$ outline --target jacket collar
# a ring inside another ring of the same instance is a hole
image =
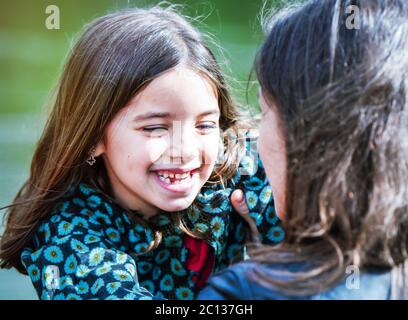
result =
[[[231,188],[223,188],[218,185],[212,185],[209,187],[204,186],[193,204],[185,210],[178,212],[183,219],[184,225],[195,234],[199,234],[208,244],[214,248],[216,255],[220,255],[225,246],[226,238],[226,231],[232,209],[229,199],[231,192]],[[111,217],[119,215],[123,216],[125,221],[128,226],[130,235],[137,234],[137,242],[135,248],[141,247],[141,245],[150,243],[153,239],[154,234],[158,229],[163,233],[163,237],[174,235],[182,235],[183,233],[179,226],[175,224],[171,216],[177,213],[163,211],[149,219],[146,224],[138,222],[131,218],[131,214],[141,215],[135,212],[133,213],[128,212],[107,195],[86,183],[80,183],[79,185],[72,187],[67,195],[69,201],[73,201],[78,206],[85,210],[89,210],[98,197],[101,202],[98,206],[98,211]],[[83,199],[86,201],[78,201],[78,199]]]

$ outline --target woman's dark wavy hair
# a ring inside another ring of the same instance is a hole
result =
[[[253,250],[253,259],[260,261],[288,263],[308,261],[310,269],[304,272],[294,273],[289,281],[280,281],[257,272],[256,277],[279,288],[282,293],[293,295],[305,295],[323,291],[333,286],[344,277],[347,266],[353,264],[364,270],[375,268],[392,269],[399,280],[398,291],[407,294],[407,273],[403,267],[407,258],[408,222],[408,0],[312,0],[275,14],[269,22],[268,35],[258,54],[255,64],[257,75],[264,95],[276,108],[285,136],[287,157],[286,216],[284,224],[287,237],[285,243],[277,249],[260,248]],[[357,17],[353,20],[350,5],[358,6]]]

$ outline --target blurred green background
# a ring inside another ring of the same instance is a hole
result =
[[[41,132],[47,110],[47,104],[52,88],[56,82],[73,37],[81,30],[84,24],[97,17],[121,8],[152,5],[159,1],[113,0],[0,0],[0,207],[9,204],[27,176],[31,157],[36,142]],[[212,45],[222,65],[224,71],[228,74],[235,97],[242,103],[247,104],[246,93],[246,84],[254,56],[262,38],[259,16],[264,0],[245,0],[181,1],[168,1],[184,5],[182,12],[191,17],[202,17],[196,25],[200,30],[213,34],[218,44],[223,48],[222,53]],[[28,278],[19,274],[14,270],[0,270],[0,299],[38,299]],[[44,24],[48,15],[45,11],[48,5],[56,5],[60,10],[60,30],[48,30]],[[254,85],[248,99],[250,104],[255,104]],[[268,1],[268,7],[280,1]],[[0,214],[3,218],[4,209]]]

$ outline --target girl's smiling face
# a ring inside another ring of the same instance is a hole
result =
[[[211,175],[217,157],[220,140],[219,119],[220,115],[216,91],[207,78],[185,67],[178,67],[168,71],[155,79],[129,101],[127,105],[118,112],[106,128],[104,139],[97,145],[95,156],[102,155],[116,200],[127,209],[137,210],[147,217],[153,216],[161,210],[172,212],[185,209],[191,205],[201,188]]]

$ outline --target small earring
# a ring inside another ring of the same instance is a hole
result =
[[[93,166],[95,164],[96,160],[94,154],[96,150],[95,151],[95,147],[93,147],[89,153],[90,155],[88,159],[85,161],[89,164],[87,165]]]

